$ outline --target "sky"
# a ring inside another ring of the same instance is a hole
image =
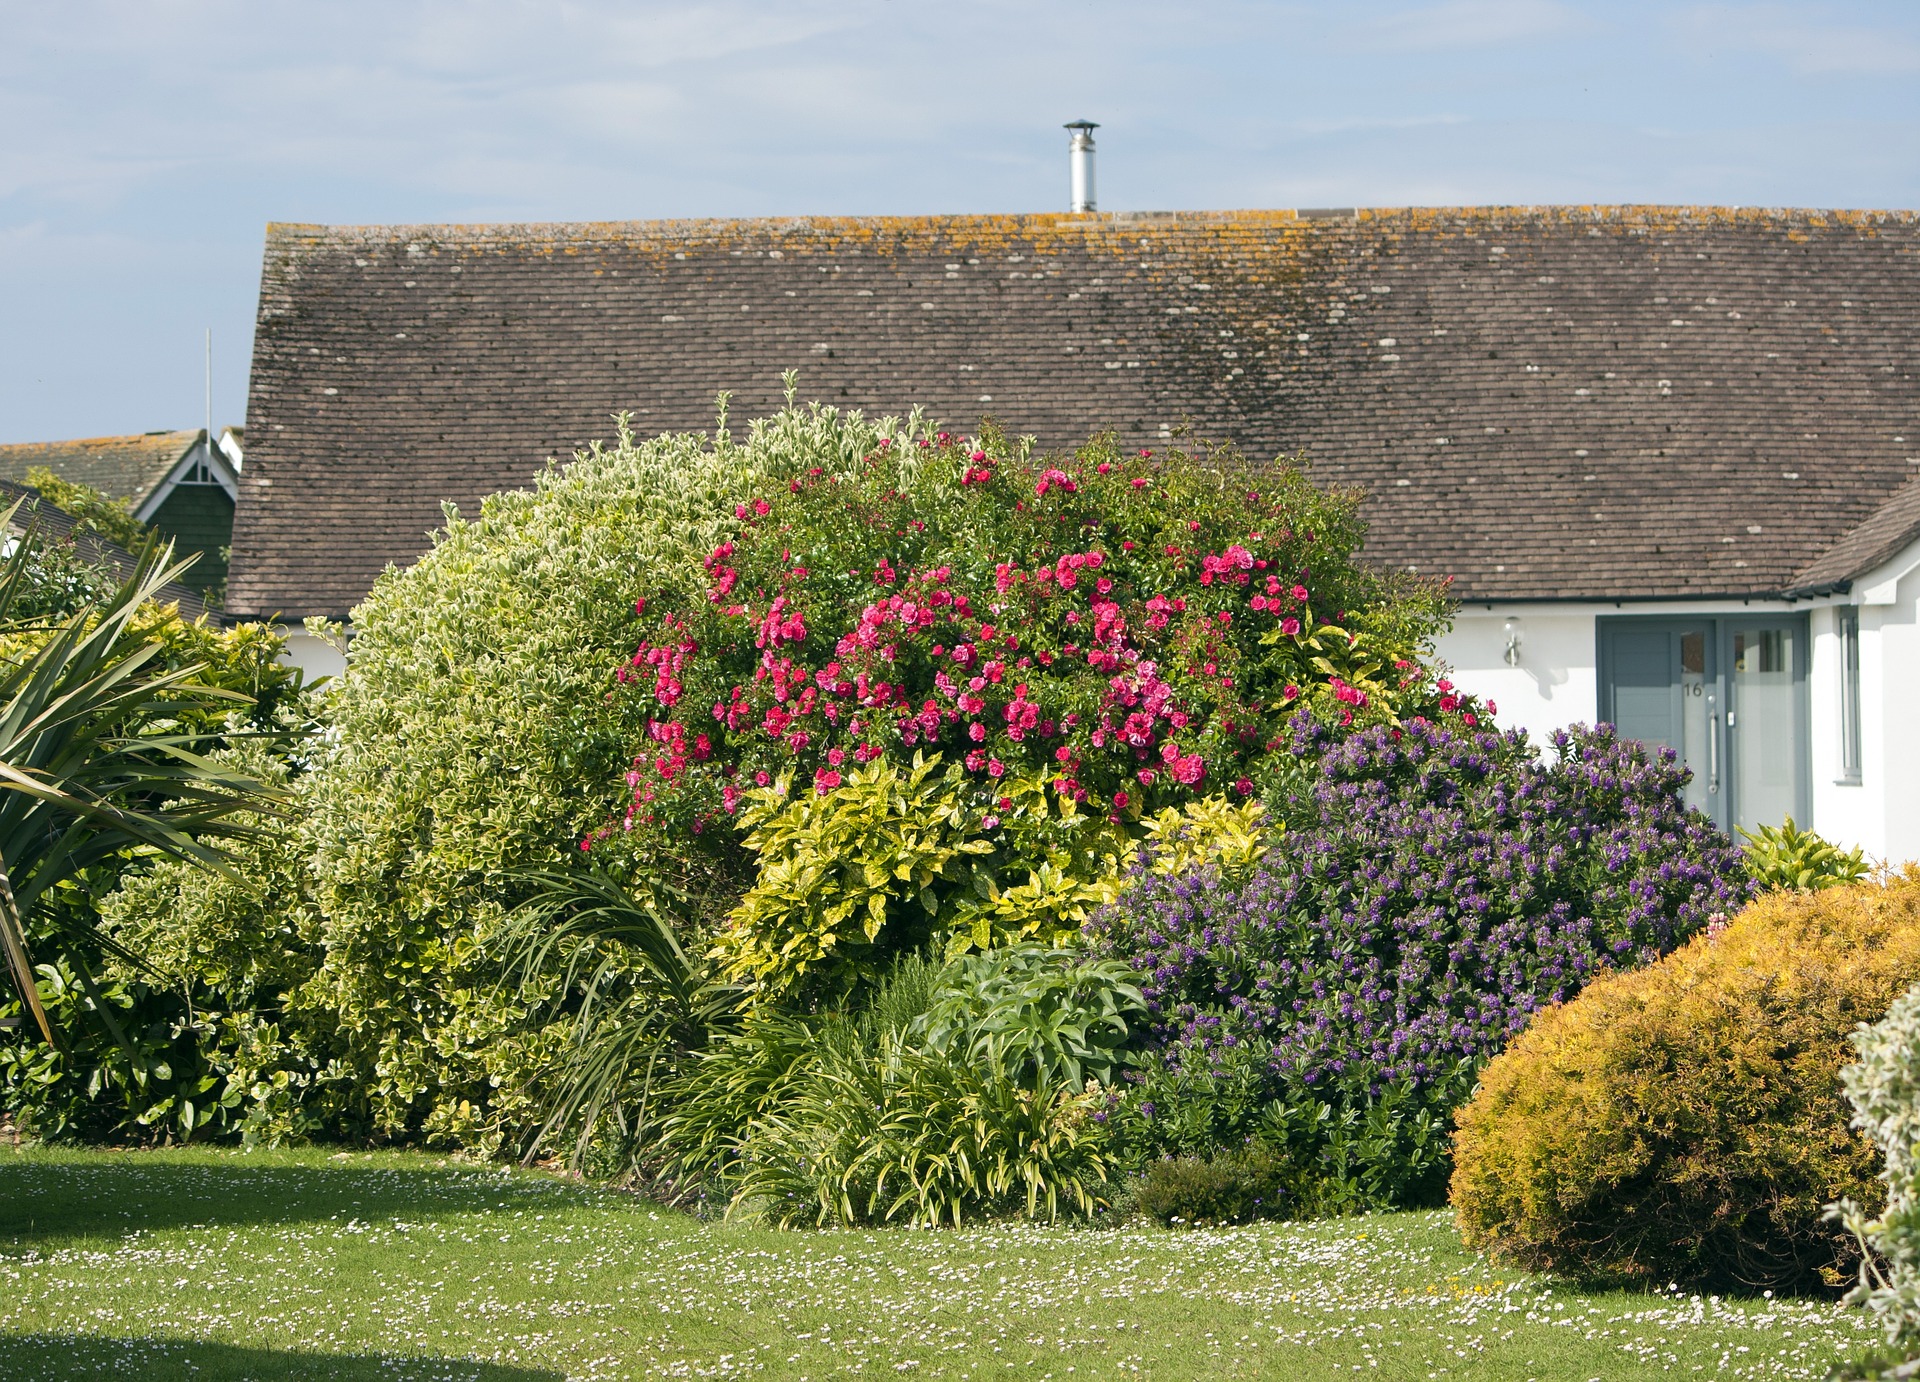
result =
[[[214,425],[242,422],[263,238],[267,222],[425,223],[1066,210],[1066,120],[1097,120],[1102,210],[1626,202],[1873,208],[1920,207],[1920,4],[1465,0],[1424,3],[1078,0],[724,0],[720,1],[348,0],[0,0],[0,442],[59,439],[201,425],[205,332],[212,330]]]

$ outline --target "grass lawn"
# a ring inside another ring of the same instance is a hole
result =
[[[1168,1378],[1607,1379],[1641,1377],[1814,1378],[1869,1339],[1858,1319],[1830,1303],[1584,1293],[1490,1265],[1461,1250],[1444,1215],[1422,1213],[1223,1231],[985,1229],[965,1232],[778,1232],[709,1224],[546,1176],[401,1154],[167,1152],[131,1154],[0,1150],[0,1376],[11,1382],[47,1378],[318,1378],[556,1382],[559,1378],[738,1377]]]

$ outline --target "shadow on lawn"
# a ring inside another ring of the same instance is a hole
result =
[[[380,1382],[564,1382],[562,1372],[407,1354],[337,1354],[285,1351],[179,1339],[130,1339],[68,1334],[0,1335],[0,1375],[23,1382],[83,1377],[160,1379],[191,1378],[196,1382],[267,1382],[278,1379],[339,1379],[343,1382],[380,1378]]]
[[[47,1249],[71,1240],[123,1238],[128,1232],[354,1219],[377,1224],[398,1219],[420,1221],[444,1215],[554,1204],[558,1197],[575,1198],[582,1192],[543,1177],[507,1175],[486,1167],[250,1163],[243,1155],[203,1161],[135,1152],[65,1158],[0,1159],[0,1253],[28,1248]]]

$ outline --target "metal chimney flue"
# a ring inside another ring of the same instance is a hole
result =
[[[1092,132],[1099,125],[1085,120],[1079,120],[1063,126],[1071,132],[1070,155],[1070,213],[1094,212],[1097,208],[1094,161],[1095,147]]]

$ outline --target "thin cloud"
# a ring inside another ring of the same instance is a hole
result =
[[[1784,59],[1789,67],[1802,73],[1825,75],[1897,75],[1920,72],[1920,42],[1913,34],[1856,25],[1809,23],[1806,12],[1777,5],[1751,6],[1713,5],[1692,8],[1680,17],[1681,31],[1696,45],[1706,48],[1763,53]]]
[[[1384,45],[1401,50],[1429,50],[1486,48],[1564,36],[1591,27],[1589,19],[1571,6],[1551,0],[1449,0],[1445,3],[1378,17],[1365,26],[1368,33]]]

